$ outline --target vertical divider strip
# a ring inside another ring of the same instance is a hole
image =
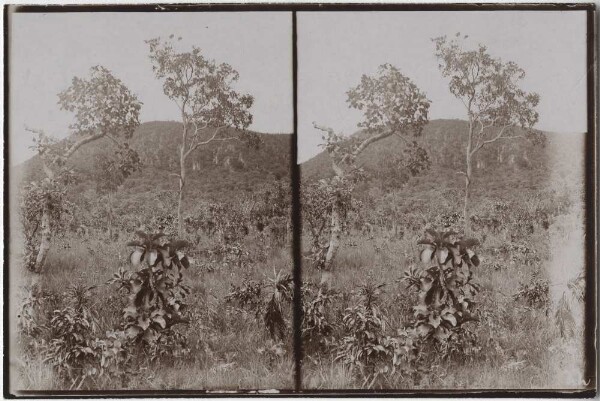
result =
[[[297,44],[296,11],[292,11],[292,44],[293,92],[293,106],[294,110],[293,123],[294,132],[292,136],[291,151],[292,219],[293,232],[292,239],[293,261],[293,282],[294,286],[293,305],[293,327],[294,383],[295,391],[301,391],[302,387],[302,374],[301,370],[303,353],[302,352],[301,324],[302,318],[302,308],[301,289],[302,285],[301,270],[301,241],[302,231],[301,222],[300,181],[300,169],[298,163],[298,155],[297,142],[298,138],[297,85],[298,81],[297,70]]]
[[[593,389],[597,381],[597,349],[596,338],[598,321],[597,320],[597,264],[598,250],[597,245],[598,237],[598,183],[597,178],[599,161],[598,157],[597,104],[597,66],[595,62],[597,58],[597,36],[595,16],[595,8],[592,4],[587,11],[587,103],[588,120],[585,147],[585,193],[586,199],[585,222],[586,233],[585,242],[585,301],[584,324],[584,346],[586,358],[584,370],[584,379],[588,388]]]

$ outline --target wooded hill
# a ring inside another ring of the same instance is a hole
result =
[[[266,134],[250,132],[260,140],[256,148],[241,140],[214,142],[198,149],[188,158],[188,183],[186,189],[187,196],[201,196],[202,200],[229,201],[240,191],[252,191],[258,186],[271,180],[289,179],[291,138],[291,134]],[[181,140],[181,124],[176,122],[153,121],[141,124],[128,142],[130,147],[138,152],[143,164],[141,170],[133,174],[118,191],[119,194],[136,194],[148,192],[176,190],[178,186],[177,179],[173,174],[179,171],[178,147]],[[73,169],[79,173],[80,178],[76,190],[83,193],[94,188],[93,173],[97,166],[96,161],[103,152],[115,152],[117,146],[107,137],[83,146],[75,153],[69,162]],[[16,175],[22,175],[25,181],[43,177],[39,155],[14,168]],[[241,133],[233,129],[225,135],[240,137]]]
[[[456,173],[465,169],[465,158],[468,123],[462,120],[451,120],[442,119],[430,121],[424,128],[422,135],[413,139],[426,150],[431,164],[430,169],[409,180],[404,177],[397,177],[404,173],[393,164],[403,158],[402,150],[406,148],[406,142],[397,136],[391,136],[371,145],[358,157],[357,164],[365,169],[368,179],[357,187],[357,196],[362,197],[368,191],[373,199],[401,188],[403,193],[408,196],[419,196],[430,190],[439,193],[454,191],[457,195],[464,189],[464,178]],[[517,195],[519,189],[539,189],[546,185],[550,179],[550,169],[549,145],[559,142],[579,142],[583,137],[583,133],[573,136],[536,130],[529,132],[517,129],[512,135],[524,138],[499,140],[495,143],[487,146],[476,154],[474,162],[475,186],[485,190],[480,195],[495,194]],[[322,152],[301,165],[303,183],[334,175],[329,157],[326,153]],[[359,131],[353,135],[365,135]]]

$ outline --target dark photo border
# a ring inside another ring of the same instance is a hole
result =
[[[598,165],[597,109],[598,104],[596,6],[592,3],[496,4],[324,4],[289,3],[285,4],[174,4],[132,5],[53,5],[49,6],[33,5],[4,6],[4,225],[4,331],[4,398],[73,398],[94,397],[127,398],[158,397],[165,398],[258,396],[263,397],[433,397],[467,398],[518,397],[589,398],[597,395],[597,352],[596,348],[597,320],[597,287]],[[521,389],[485,390],[302,390],[302,343],[299,329],[301,321],[301,296],[300,289],[302,284],[301,255],[300,167],[297,163],[297,130],[298,126],[297,97],[298,66],[296,12],[308,12],[313,11],[486,11],[587,11],[587,103],[588,119],[585,146],[585,181],[586,201],[585,224],[586,228],[585,243],[586,276],[585,319],[585,377],[589,388],[580,390],[525,390]],[[153,391],[20,391],[17,395],[9,392],[9,362],[8,315],[10,270],[9,261],[10,224],[9,199],[9,122],[8,118],[10,86],[9,53],[11,15],[15,13],[137,12],[169,13],[174,12],[235,12],[279,11],[292,13],[293,69],[293,97],[294,111],[291,150],[292,160],[290,168],[292,185],[293,256],[294,310],[293,318],[294,332],[294,389],[281,390],[276,393],[256,391],[197,391],[193,390]]]

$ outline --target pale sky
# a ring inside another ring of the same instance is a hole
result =
[[[492,55],[518,64],[527,72],[522,88],[540,93],[541,99],[538,109],[540,116],[537,128],[556,132],[585,132],[587,128],[586,99],[586,11],[558,12],[554,11],[418,12],[298,12],[298,140],[299,162],[303,162],[320,151],[321,132],[312,128],[313,121],[349,135],[355,132],[362,113],[347,108],[345,91],[359,83],[362,74],[374,74],[380,64],[390,63],[396,66],[420,88],[432,102],[429,119],[448,118],[466,119],[466,113],[461,102],[452,96],[448,89],[448,80],[441,77],[431,38],[443,35],[453,36],[457,32],[468,36],[472,44],[484,43]]]
[[[438,70],[431,38],[445,34],[451,36],[458,32],[469,35],[469,40],[486,44],[492,55],[517,62],[528,73],[523,84],[525,89],[538,92],[541,97],[538,128],[551,131],[576,132],[586,131],[586,17],[584,11],[556,12],[545,11],[429,12],[298,12],[298,64],[299,162],[304,161],[319,152],[320,132],[312,128],[312,120],[348,134],[355,133],[361,114],[347,108],[345,92],[358,83],[362,74],[373,74],[379,65],[388,62],[398,67],[424,91],[432,102],[430,118],[466,118],[462,104],[449,93],[447,83]],[[56,94],[68,86],[73,76],[85,76],[92,65],[101,64],[112,70],[144,103],[141,113],[141,121],[178,120],[177,107],[164,96],[160,82],[153,77],[145,40],[157,36],[166,37],[172,33],[183,37],[182,48],[200,47],[208,57],[231,64],[241,75],[236,89],[255,95],[254,122],[250,128],[260,132],[291,132],[293,120],[291,14],[270,12],[198,13],[93,13],[12,14],[10,61],[10,121],[11,165],[16,164],[31,156],[32,135],[24,131],[24,126],[43,129],[60,137],[66,136],[71,114],[58,110]]]
[[[100,64],[108,68],[136,94],[143,103],[140,118],[142,122],[157,120],[178,120],[178,108],[162,93],[162,84],[154,77],[145,40],[158,36],[166,38],[171,34],[182,37],[181,50],[191,50],[192,45],[200,47],[208,58],[231,64],[241,75],[235,89],[255,96],[255,102],[251,110],[255,119],[250,129],[267,133],[293,133],[292,30],[290,12],[233,12],[141,13],[77,13],[13,14],[10,29],[10,127],[11,165],[17,164],[32,156],[33,152],[28,148],[32,143],[32,135],[24,130],[24,126],[41,129],[58,137],[65,137],[73,115],[58,109],[57,94],[68,87],[73,76],[88,76],[89,67]]]

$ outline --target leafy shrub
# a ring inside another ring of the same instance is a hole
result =
[[[339,341],[336,347],[336,359],[357,368],[366,376],[372,375],[376,369],[376,365],[386,358],[386,349],[382,344],[386,327],[385,319],[377,303],[377,299],[384,284],[374,284],[370,279],[358,289],[359,302],[355,305],[346,309],[342,318],[343,331],[344,335]]]
[[[53,179],[45,178],[38,182],[33,181],[23,188],[20,204],[20,218],[23,228],[24,240],[24,266],[30,270],[33,270],[36,261],[39,243],[38,243],[42,228],[42,215],[45,206],[49,211],[49,223],[51,232],[57,232],[62,228],[65,222],[65,216],[71,215],[72,204],[66,200],[67,185],[74,180],[73,172],[69,170],[64,170],[59,176]]]
[[[283,309],[284,303],[290,304],[292,300],[293,289],[292,284],[292,278],[288,273],[287,275],[280,272],[275,272],[273,277],[268,279],[267,288],[270,288],[271,294],[267,302],[264,317],[265,324],[272,338],[278,337],[282,339],[285,338],[287,325],[286,324]]]
[[[226,301],[230,302],[235,300],[241,308],[247,308],[256,312],[260,310],[262,301],[261,296],[263,287],[262,283],[255,280],[245,279],[243,285],[239,286],[232,284],[232,288],[230,292],[226,297]]]
[[[349,178],[336,176],[331,178],[323,179],[302,188],[302,200],[303,220],[308,228],[311,238],[311,246],[309,258],[313,260],[313,267],[320,269],[325,266],[325,256],[330,245],[329,241],[331,233],[331,218],[335,206],[339,213],[341,230],[345,232],[349,232],[349,218],[352,213],[358,213],[363,204],[352,197],[352,192],[357,181],[363,180],[362,170],[356,170]]]
[[[333,345],[335,341],[333,334],[336,327],[336,323],[329,309],[337,295],[333,290],[320,287],[316,289],[308,283],[304,283],[303,287],[302,306],[302,333],[303,345],[305,352],[310,353],[317,350],[326,349]]]
[[[277,362],[282,360],[286,354],[286,350],[282,341],[274,341],[271,339],[269,339],[266,346],[258,348],[258,352],[262,357],[266,359],[269,367],[272,368]]]
[[[18,328],[23,337],[31,340],[33,344],[27,344],[35,346],[35,342],[42,336],[46,326],[45,324],[53,310],[57,309],[59,302],[59,298],[54,292],[44,291],[37,287],[28,287],[23,290],[27,294],[19,308],[19,312],[17,316]]]
[[[406,272],[403,280],[409,289],[415,290],[418,294],[418,304],[413,308],[415,319],[413,326],[421,338],[432,343],[435,347],[445,355],[465,351],[458,346],[474,345],[473,334],[463,326],[466,322],[477,321],[474,297],[479,291],[479,286],[473,282],[472,268],[479,266],[479,258],[471,248],[478,245],[478,241],[473,239],[463,239],[452,242],[450,238],[456,234],[452,231],[439,233],[431,229],[426,231],[426,238],[418,242],[426,247],[421,251],[420,258],[425,267],[421,269],[413,269]],[[466,338],[467,342],[462,340]]]
[[[549,284],[548,280],[541,278],[539,270],[535,270],[532,275],[528,283],[520,283],[518,290],[513,296],[514,301],[522,300],[526,302],[528,306],[538,309],[548,308],[549,302]]]
[[[261,315],[262,320],[266,328],[272,339],[285,339],[288,329],[288,325],[285,318],[286,314],[291,316],[291,310],[284,312],[285,307],[291,308],[293,289],[291,276],[282,272],[273,270],[273,276],[260,283],[253,281],[246,281],[243,286],[232,286],[232,289],[226,297],[226,302],[235,302],[240,307],[248,309],[254,313],[258,321]]]
[[[229,242],[227,243],[219,244],[205,252],[208,260],[203,263],[203,268],[209,271],[219,270],[219,268],[235,268],[244,270],[252,261],[249,252],[238,242]]]
[[[185,315],[187,307],[185,300],[190,288],[183,284],[183,269],[188,268],[191,263],[182,251],[188,244],[184,241],[176,240],[164,243],[159,242],[164,234],[147,234],[138,230],[137,234],[142,240],[127,243],[135,248],[129,258],[132,265],[139,269],[131,274],[122,270],[114,276],[111,282],[117,283],[129,293],[129,305],[123,310],[124,314],[123,329],[128,340],[136,344],[141,344],[148,350],[153,359],[169,353],[179,355],[185,354],[185,339],[172,328],[176,325],[190,322]]]
[[[375,285],[370,278],[366,283],[358,288],[359,304],[346,309],[342,318],[344,336],[336,343],[336,359],[350,366],[363,377],[363,386],[370,387],[382,387],[385,383],[389,387],[395,387],[404,381],[407,386],[417,384],[425,371],[421,351],[421,339],[414,328],[404,328],[396,330],[396,335],[386,335],[386,320],[378,304],[378,297],[384,284]]]
[[[98,320],[90,305],[90,299],[91,291],[96,287],[88,287],[80,285],[76,285],[68,288],[65,293],[66,306],[53,310],[48,323],[41,328],[44,333],[38,344],[45,361],[49,362],[55,369],[59,378],[65,382],[71,389],[89,388],[101,378],[117,378],[126,379],[125,373],[135,373],[129,365],[131,355],[126,346],[126,339],[123,332],[113,331],[108,331],[105,338],[96,337],[98,329]]]
[[[585,298],[585,278],[582,270],[576,277],[567,282],[567,290],[564,291],[556,306],[555,318],[561,337],[565,337],[572,335],[576,332],[576,323],[572,312],[573,302],[579,303],[583,303]]]

